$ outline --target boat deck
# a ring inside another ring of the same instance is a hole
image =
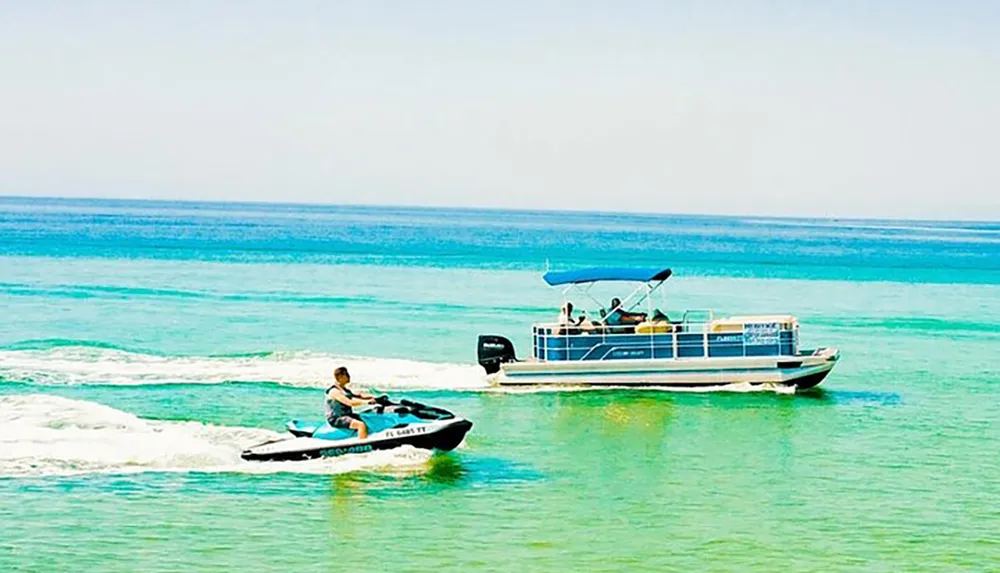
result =
[[[641,323],[634,326],[617,326],[589,325],[581,327],[569,327],[551,324],[537,324],[533,326],[533,359],[545,362],[670,359],[679,358],[718,358],[784,356],[796,356],[798,352],[798,325],[794,317],[782,316],[735,317],[698,322],[683,321],[679,322]]]

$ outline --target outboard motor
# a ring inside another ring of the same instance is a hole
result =
[[[511,341],[506,338],[495,335],[480,335],[478,339],[478,362],[485,370],[487,374],[493,374],[499,371],[501,363],[513,362],[517,361],[514,347]]]

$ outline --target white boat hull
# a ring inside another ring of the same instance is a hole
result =
[[[742,383],[793,386],[799,389],[812,388],[819,384],[832,369],[839,357],[837,348],[822,348],[811,352],[792,356],[660,359],[654,360],[565,361],[529,361],[504,363],[493,377],[493,383],[503,386],[597,386],[634,387],[653,386],[676,387],[708,387]]]

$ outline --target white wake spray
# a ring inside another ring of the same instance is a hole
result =
[[[71,475],[93,473],[130,473],[147,471],[268,473],[289,472],[336,474],[362,470],[413,471],[425,466],[431,455],[429,451],[405,447],[387,451],[300,462],[265,463],[241,461],[240,454],[245,447],[282,436],[269,430],[209,425],[204,423],[149,420],[97,403],[41,394],[0,396],[0,477],[21,477]]]
[[[345,357],[309,352],[274,353],[256,356],[184,357],[143,354],[114,349],[80,346],[68,346],[48,349],[0,350],[0,380],[49,384],[119,384],[123,385],[175,383],[274,382],[290,386],[321,387],[329,384],[336,366],[347,365],[358,384],[385,390],[450,389],[472,389],[485,387],[487,383],[481,368],[476,365],[466,365],[377,358]]]
[[[328,385],[337,366],[348,366],[358,386],[383,391],[435,390],[484,391],[506,393],[532,393],[636,389],[625,386],[567,386],[499,387],[491,385],[480,366],[368,357],[343,357],[306,351],[273,353],[248,356],[160,356],[92,346],[64,346],[46,349],[0,350],[0,381],[42,384],[100,384],[123,385],[166,384],[209,384],[229,382],[272,382],[295,387],[321,388]],[[703,393],[714,392],[795,394],[795,388],[774,384],[751,385],[744,382],[714,386],[686,388],[670,387],[642,387],[646,391],[683,392]]]

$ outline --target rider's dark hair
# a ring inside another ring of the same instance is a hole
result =
[[[349,375],[347,368],[343,366],[340,366],[334,370],[334,377],[337,377]]]

